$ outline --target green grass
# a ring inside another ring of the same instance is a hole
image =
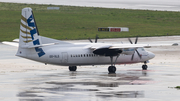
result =
[[[175,88],[180,89],[180,86],[176,86]]]
[[[96,33],[101,38],[111,38],[128,37],[141,36],[139,37],[150,36],[162,36],[171,35],[180,35],[180,12],[157,11],[141,10],[118,9],[102,8],[85,7],[63,6],[55,6],[60,8],[60,10],[47,10],[47,7],[52,7],[56,5],[47,5],[27,4],[5,3],[0,3],[0,40],[2,41],[6,40],[10,41],[16,38],[18,38],[19,34],[20,21],[21,17],[21,10],[25,7],[32,7],[34,14],[38,27],[40,35],[57,39],[80,39],[95,38]],[[98,32],[98,27],[128,27],[130,31],[128,32]]]

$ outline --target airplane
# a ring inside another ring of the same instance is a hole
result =
[[[18,52],[17,50],[16,56],[40,62],[47,64],[52,64],[56,65],[69,66],[69,71],[75,71],[77,70],[77,66],[90,65],[102,65],[111,64],[108,68],[109,73],[115,73],[116,69],[115,65],[118,64],[126,64],[141,63],[139,62],[145,63],[141,66],[143,70],[147,70],[148,66],[145,64],[149,62],[149,60],[154,58],[155,54],[151,52],[145,50],[144,48],[150,48],[151,46],[147,44],[137,44],[138,38],[137,36],[134,44],[129,37],[129,40],[130,44],[117,44],[101,43],[97,43],[97,38],[95,43],[72,43],[58,40],[41,36],[39,34],[38,30],[32,9],[28,7],[22,9],[21,19],[20,30],[18,45],[11,42],[3,42],[4,44],[8,44],[13,45],[18,47]]]

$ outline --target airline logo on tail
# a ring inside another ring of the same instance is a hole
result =
[[[22,38],[26,40],[27,41],[23,41],[23,42],[28,43],[33,41],[32,38],[32,36],[30,32],[28,32],[28,30],[31,31],[32,30],[29,26],[25,25],[21,20],[21,26],[26,29],[25,32],[22,28],[20,29],[21,33],[25,34],[25,36],[23,35],[21,35]],[[27,24],[27,20],[22,14],[21,19],[22,20]]]
[[[25,14],[23,14],[23,11],[22,13],[21,20],[22,18],[21,22],[21,26],[20,31],[21,31],[21,35],[20,35],[23,40],[24,43],[26,43],[26,45],[34,46],[41,45],[38,32],[37,29],[37,27],[35,23],[35,19],[34,19],[32,11],[31,11],[26,12],[25,10]],[[36,47],[35,46],[35,51],[38,52],[38,56],[40,57],[44,55],[45,55],[45,53],[42,48]],[[29,14],[30,12],[30,17],[26,19],[27,18],[22,15],[25,15],[25,16]]]

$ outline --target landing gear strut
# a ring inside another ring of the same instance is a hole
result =
[[[77,67],[78,66],[69,66],[69,71],[76,71]]]
[[[146,64],[147,62],[145,61],[143,66],[142,64],[142,69],[145,70],[147,70],[148,66]]]
[[[111,62],[111,66],[108,67],[109,74],[115,73],[116,71],[116,67],[115,66],[117,59],[119,56],[119,54],[116,58],[114,65],[113,64],[113,56],[110,56]]]

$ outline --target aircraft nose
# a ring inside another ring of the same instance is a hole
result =
[[[148,52],[149,55],[147,56],[151,59],[155,57],[155,54],[151,52]]]

